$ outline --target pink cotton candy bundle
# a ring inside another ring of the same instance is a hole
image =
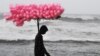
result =
[[[53,19],[58,19],[58,17],[62,14],[64,10],[60,5],[56,4],[51,4],[47,5],[49,4],[42,5],[38,5],[32,4],[30,5],[18,5],[14,7],[12,5],[10,8],[10,14],[6,16],[5,16],[7,20],[10,20],[16,23],[17,26],[22,26],[24,23],[24,21],[31,21],[33,18],[35,20],[40,19],[44,19],[48,20]]]

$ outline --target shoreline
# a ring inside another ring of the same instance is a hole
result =
[[[87,41],[77,40],[58,40],[56,41],[44,40],[45,43],[95,43],[93,44],[98,43],[100,43],[100,41],[93,41],[85,40]],[[11,43],[15,44],[19,43],[26,44],[32,43],[36,40],[0,40],[0,43]]]

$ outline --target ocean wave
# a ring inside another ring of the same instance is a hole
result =
[[[78,40],[84,41],[88,41],[86,40],[91,41],[100,41],[100,30],[99,32],[100,27],[98,23],[77,23],[79,22],[86,21],[88,20],[83,20],[77,19],[77,20],[72,18],[66,19],[68,17],[63,18],[59,19],[61,20],[48,20],[50,21],[46,20],[41,20],[40,22],[40,26],[45,24],[45,26],[46,24],[49,30],[44,36],[44,40],[54,41],[59,40],[73,40],[77,41],[75,40],[80,41]],[[3,19],[4,20],[0,20],[0,39],[11,40],[23,39],[28,40],[33,40],[35,37],[37,33],[37,26],[35,21],[25,22],[25,24],[21,27],[17,27],[12,23],[14,22],[8,22]],[[72,21],[74,22],[71,22]]]
[[[100,22],[100,15],[95,15],[87,14],[89,15],[85,14],[66,14],[61,16],[63,17],[61,18],[62,20],[75,21],[98,21],[99,20]]]
[[[72,22],[82,22],[80,23],[85,22],[91,22],[100,23],[100,18],[96,17],[90,18],[84,18],[86,19],[79,17],[74,18],[72,17],[62,17],[60,20]]]

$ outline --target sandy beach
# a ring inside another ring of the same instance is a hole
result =
[[[59,41],[57,42],[44,42],[46,47],[46,48],[50,54],[52,56],[100,56],[100,43],[98,42],[90,42],[86,41],[88,42],[84,41],[86,42],[82,41],[84,42],[76,41]],[[28,42],[30,43],[24,42],[20,43],[22,42],[16,43],[2,43],[4,42],[0,43],[0,56],[34,56],[34,42]]]

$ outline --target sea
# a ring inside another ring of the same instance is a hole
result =
[[[62,41],[60,40],[64,41],[62,40],[66,41],[64,40],[80,41],[100,41],[100,15],[96,14],[65,14],[61,16],[62,17],[56,20],[40,20],[40,28],[42,25],[46,25],[48,27],[49,31],[45,34],[43,35],[43,39],[47,41]],[[11,21],[6,21],[6,19],[2,16],[4,15],[0,14],[0,39],[3,40],[34,40],[35,37],[38,31],[37,28],[37,22],[36,20],[32,20],[29,22],[25,21],[23,26],[18,27]]]

